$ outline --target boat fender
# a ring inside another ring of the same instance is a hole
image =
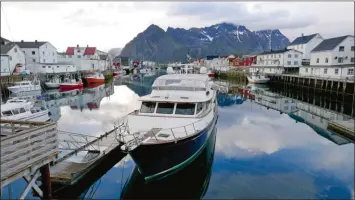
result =
[[[50,111],[48,111],[48,115],[51,116],[52,115]]]

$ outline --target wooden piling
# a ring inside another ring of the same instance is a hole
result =
[[[43,194],[43,198],[51,200],[52,198],[52,192],[51,177],[49,168],[49,164],[46,164],[40,168],[40,170],[42,177]]]

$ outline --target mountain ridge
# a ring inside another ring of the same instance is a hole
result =
[[[133,59],[144,60],[149,60],[161,62],[182,61],[186,61],[186,55],[189,51],[191,58],[199,58],[214,54],[218,55],[236,53],[257,53],[269,50],[277,50],[285,48],[290,42],[288,38],[281,33],[279,29],[270,29],[254,31],[249,30],[246,26],[233,24],[228,22],[223,22],[216,24],[200,28],[193,27],[188,29],[168,27],[165,32],[159,25],[152,24],[125,45],[121,52],[121,56],[128,56]]]

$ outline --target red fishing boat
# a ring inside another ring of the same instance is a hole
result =
[[[118,76],[119,74],[119,72],[118,71],[114,71],[113,74],[114,76]]]
[[[84,78],[87,82],[88,84],[92,84],[101,83],[101,84],[105,83],[105,76],[104,78],[103,74],[99,73],[95,73],[93,74],[92,74]]]
[[[66,78],[63,83],[62,82],[59,86],[60,91],[64,91],[76,89],[82,89],[83,87],[83,83],[81,81],[77,81],[74,79]]]

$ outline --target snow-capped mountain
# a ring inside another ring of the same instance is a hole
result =
[[[204,57],[208,55],[215,54],[221,55],[235,53],[257,53],[270,50],[270,49],[277,50],[285,48],[290,42],[278,29],[274,30],[268,30],[252,31],[243,26],[225,22],[202,28],[191,28],[187,30],[182,28],[175,28],[169,27],[166,31],[155,25],[151,25],[143,32],[139,34],[122,49],[121,55],[132,57],[134,59],[146,59],[163,62],[168,61],[182,61],[186,59],[187,52],[190,52],[191,57],[194,58]]]

